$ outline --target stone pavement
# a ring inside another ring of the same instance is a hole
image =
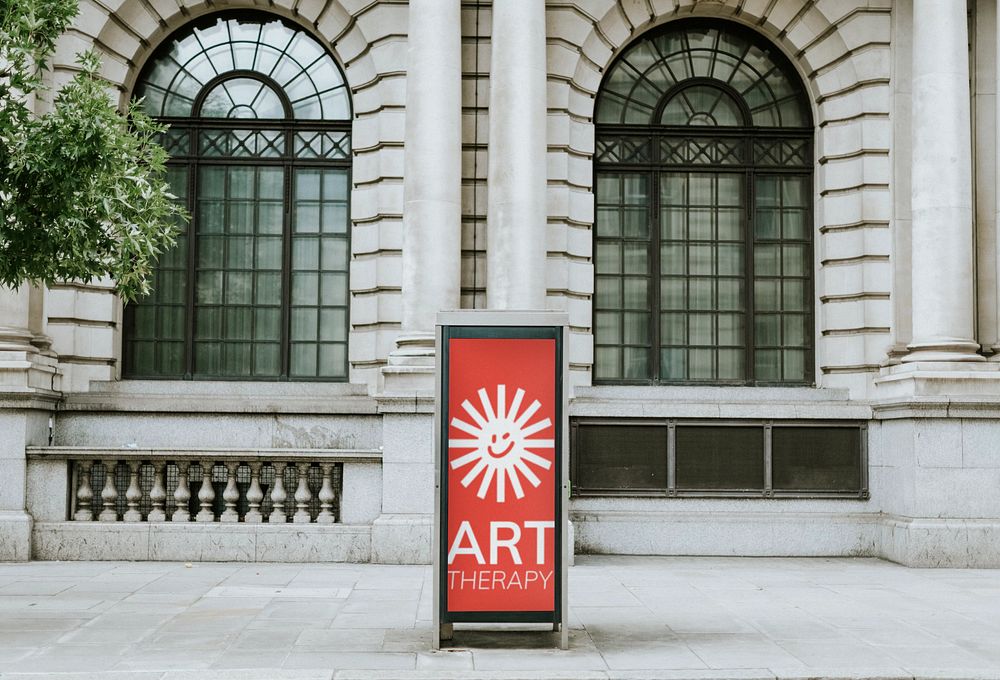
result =
[[[26,563],[0,565],[0,679],[5,680],[229,680],[252,677],[264,680],[457,679],[599,680],[609,678],[665,679],[884,678],[1000,678],[1000,570],[916,570],[873,559],[820,559],[580,557],[570,572],[571,650],[558,651],[549,632],[457,630],[454,648],[430,652],[431,587],[429,567],[331,564]]]

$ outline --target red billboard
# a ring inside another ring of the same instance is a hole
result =
[[[445,403],[442,413],[442,496],[445,500],[442,517],[440,549],[442,610],[449,621],[559,621],[561,582],[561,540],[560,513],[562,409],[560,329],[536,329],[526,337],[450,337],[445,345],[446,359],[442,390]],[[509,329],[493,335],[517,334]]]

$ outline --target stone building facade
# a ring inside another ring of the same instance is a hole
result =
[[[199,2],[184,0],[82,0],[80,15],[61,41],[50,77],[55,88],[73,73],[74,54],[95,46],[104,56],[103,75],[122,103],[141,93],[150,112],[170,123],[171,182],[193,216],[174,253],[161,260],[154,297],[123,309],[110,280],[0,291],[0,559],[148,559],[429,561],[433,490],[433,332],[436,311],[454,309],[553,309],[569,315],[572,522],[577,552],[707,555],[870,555],[921,566],[1000,566],[1000,241],[997,237],[997,5],[991,0],[308,0]]]

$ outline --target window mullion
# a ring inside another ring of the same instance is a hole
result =
[[[196,264],[197,260],[197,234],[199,226],[198,211],[198,163],[193,161],[188,164],[188,204],[190,219],[188,226],[187,271],[188,284],[186,290],[185,369],[184,379],[193,379],[194,373],[194,344],[195,322],[195,307],[197,280]],[[191,153],[196,154],[200,142],[198,129],[191,129]]]
[[[754,207],[756,203],[755,182],[755,174],[752,165],[747,169],[744,188],[745,214],[745,237],[744,306],[745,313],[744,328],[744,339],[746,351],[745,381],[750,384],[756,384],[754,332],[755,323],[754,288],[755,283],[754,270],[753,232],[755,225]],[[746,142],[750,147],[750,138]]]
[[[651,332],[649,337],[651,345],[650,378],[652,383],[659,383],[661,378],[660,355],[660,325],[661,311],[660,288],[661,267],[660,258],[660,215],[661,203],[659,175],[659,170],[658,166],[649,172],[650,192],[650,242],[651,254],[649,271],[650,275],[650,327]]]
[[[282,254],[282,263],[281,328],[281,369],[280,378],[286,380],[290,379],[291,321],[291,300],[292,232],[292,217],[293,165],[289,160],[283,164],[284,173],[283,182],[283,198],[284,204],[282,214],[283,223],[282,228],[283,241]]]

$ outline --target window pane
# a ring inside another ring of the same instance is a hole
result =
[[[782,246],[782,260],[783,272],[785,276],[804,276],[806,273],[807,262],[805,246],[795,244]]]
[[[776,427],[772,428],[772,477],[774,489],[790,491],[861,491],[861,443],[862,429],[855,427]]]
[[[781,359],[779,350],[769,350],[757,349],[755,352],[755,378],[759,381],[764,381],[771,382],[780,380],[781,376]]]
[[[597,255],[596,268],[598,272],[605,273],[621,273],[622,269],[621,262],[620,245],[616,243],[597,243]]]
[[[740,380],[744,378],[744,364],[745,352],[741,349],[734,349],[730,350],[718,350],[718,378],[721,380]]]
[[[682,349],[665,349],[661,351],[661,372],[664,378],[670,380],[678,380],[685,379],[688,373],[687,369],[686,350]]]
[[[798,349],[787,349],[783,351],[783,372],[782,376],[783,380],[792,382],[805,380],[806,372],[806,351]]]
[[[319,346],[319,358],[318,375],[324,377],[347,377],[347,347],[346,343],[324,343]]]
[[[762,427],[710,426],[678,426],[675,431],[676,455],[676,483],[679,490],[754,490],[763,489],[764,477],[764,436]]]
[[[280,345],[276,344],[256,344],[253,349],[254,355],[254,374],[261,376],[276,376],[280,374]]]
[[[649,315],[646,313],[627,312],[622,315],[623,321],[624,343],[634,345],[648,345],[650,341],[649,336]]]
[[[622,304],[622,281],[619,277],[598,276],[596,280],[595,300],[595,308],[600,309],[619,309]]]
[[[779,282],[775,280],[757,280],[754,284],[754,301],[756,309],[760,311],[774,311],[778,309],[778,288]]]
[[[717,284],[718,288],[718,310],[741,310],[744,308],[743,299],[743,283],[742,279],[719,279]]]
[[[317,372],[317,345],[314,343],[294,343],[291,347],[291,375],[296,376],[315,376]]]
[[[580,490],[609,490],[638,489],[642,490],[667,489],[667,427],[655,425],[587,425],[577,425],[573,454],[575,476],[573,482],[574,488]]]
[[[323,341],[332,341],[347,342],[347,309],[321,309],[319,317],[319,338]]]
[[[621,349],[616,347],[597,347],[595,350],[595,356],[594,375],[596,379],[619,379],[622,377],[621,364]]]
[[[596,227],[598,236],[605,237],[617,237],[621,236],[620,211],[616,208],[599,208],[597,212]]]
[[[686,292],[687,284],[686,280],[678,277],[669,277],[661,279],[661,307],[665,310],[681,310],[686,309]]]
[[[755,341],[758,346],[778,346],[780,341],[779,330],[779,321],[780,317],[776,315],[755,315]]]
[[[743,274],[744,250],[742,244],[722,244],[717,247],[718,271],[719,275],[734,275],[738,276]]]
[[[724,346],[736,346],[745,344],[743,321],[743,314],[717,314],[718,326],[718,344]]]
[[[710,310],[714,308],[715,302],[713,292],[714,287],[712,279],[699,279],[691,278],[689,285],[690,294],[689,301],[689,305],[690,309],[701,310]]]
[[[650,378],[649,363],[650,350],[647,348],[625,347],[623,350],[623,357],[624,377],[628,379],[636,379],[638,380]]]
[[[688,273],[694,275],[707,275],[713,273],[714,250],[711,246],[703,245],[690,245],[688,248]]]
[[[294,273],[292,279],[292,305],[317,305],[319,301],[318,294],[319,275],[314,273]]]
[[[661,314],[661,343],[665,345],[682,345],[687,343],[687,316],[682,313],[678,314]]]
[[[629,278],[624,280],[624,307],[628,309],[640,309],[645,310],[648,306],[648,292],[649,280],[644,278]]]
[[[628,274],[646,274],[648,271],[648,251],[647,246],[639,244],[634,244],[626,242],[624,245],[624,272]]]
[[[691,349],[688,354],[688,363],[689,377],[694,380],[709,380],[715,377],[714,365],[715,351],[707,349]]]
[[[598,312],[595,316],[595,339],[597,343],[604,344],[620,344],[622,341],[621,329],[620,325],[621,321],[621,314],[612,312]]]

